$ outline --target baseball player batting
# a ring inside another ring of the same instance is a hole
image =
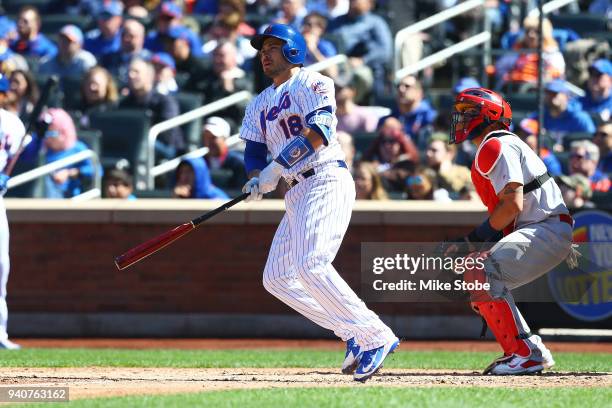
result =
[[[482,201],[488,208],[489,218],[465,237],[456,240],[445,249],[447,255],[466,245],[469,250],[477,248],[479,242],[494,241],[503,233],[503,238],[488,251],[470,255],[485,257],[484,268],[475,268],[465,273],[464,281],[489,282],[491,290],[471,293],[471,305],[482,317],[503,349],[504,354],[485,369],[484,374],[513,375],[539,372],[554,365],[554,360],[539,336],[533,334],[517,308],[510,291],[532,281],[546,273],[572,254],[572,238],[573,221],[563,201],[560,190],[548,173],[543,162],[519,137],[508,131],[512,117],[510,106],[499,94],[483,88],[470,88],[458,94],[453,107],[450,143],[460,143],[469,139],[478,147],[471,171],[472,180]]]
[[[365,381],[378,371],[387,355],[398,347],[399,341],[392,331],[358,297],[340,276],[332,265],[349,223],[355,198],[354,182],[344,160],[344,155],[336,138],[336,127],[334,85],[330,78],[302,67],[306,51],[305,41],[301,34],[288,25],[274,24],[251,40],[251,45],[258,50],[264,73],[273,80],[273,84],[256,97],[247,108],[239,136],[246,141],[245,161],[249,178],[242,191],[251,195],[246,200],[261,200],[263,194],[274,191],[282,176],[291,187],[285,196],[286,212],[275,234],[264,270],[263,283],[268,291],[298,312],[317,324],[332,331],[348,344],[342,373],[354,373],[354,380]],[[275,158],[271,163],[266,165],[267,151]]]
[[[6,299],[6,289],[9,273],[10,266],[9,249],[9,229],[3,197],[7,190],[7,185],[9,177],[4,171],[10,158],[17,153],[21,144],[21,140],[25,135],[25,128],[21,120],[14,114],[3,109],[0,109],[0,172],[0,215],[0,349],[19,349],[20,347],[8,339],[7,329],[8,311]],[[9,86],[8,81],[5,77],[0,77],[0,89],[7,90]]]

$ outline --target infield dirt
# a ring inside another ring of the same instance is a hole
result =
[[[363,386],[352,380],[352,376],[342,375],[337,370],[326,368],[317,369],[307,368],[239,368],[207,369],[179,368],[124,368],[102,367],[72,368],[12,368],[0,368],[0,386],[14,385],[69,386],[71,399],[133,395],[162,394],[238,389],[254,389],[296,387],[320,387]],[[503,377],[495,376],[482,376],[479,372],[463,370],[440,370],[384,369],[365,384],[372,386],[407,387],[428,387],[441,386],[464,387],[504,387],[527,388],[562,387],[612,387],[612,373],[591,373],[549,372],[539,375]]]

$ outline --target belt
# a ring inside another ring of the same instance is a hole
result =
[[[568,214],[562,214],[558,215],[560,221],[569,224],[573,229],[574,222],[573,218]]]
[[[310,168],[312,169],[307,170],[302,173],[298,174],[301,176],[305,179],[306,179],[316,174],[316,172],[315,168]],[[348,167],[344,160],[338,160],[334,162],[329,163],[338,167],[349,169],[348,168]],[[293,179],[290,183],[290,187],[292,187],[292,188],[297,185],[300,181],[296,179]]]

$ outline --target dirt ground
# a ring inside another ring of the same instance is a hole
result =
[[[218,390],[293,387],[318,387],[361,386],[352,380],[352,376],[341,375],[337,370],[327,368],[315,369],[301,369],[293,368],[281,369],[253,368],[231,369],[197,369],[89,367],[87,368],[20,368],[0,369],[0,386],[15,385],[29,385],[63,387],[69,387],[70,399],[152,394],[166,394]],[[532,376],[510,377],[483,376],[474,371],[456,370],[439,370],[383,369],[380,374],[367,381],[368,385],[399,387],[428,387],[437,386],[541,388],[546,387],[612,387],[612,374],[555,372]]]
[[[341,375],[338,370],[326,368],[315,369],[297,368],[241,368],[205,369],[88,367],[84,368],[12,368],[0,368],[0,386],[17,385],[29,385],[69,387],[70,399],[132,395],[163,394],[217,390],[294,387],[316,387],[361,386],[352,380],[352,376]],[[384,369],[369,381],[368,385],[399,387],[463,386],[534,388],[551,387],[575,387],[612,386],[612,373],[587,373],[553,372],[535,376],[509,377],[482,376],[477,371],[455,370]],[[239,340],[185,339],[180,340],[122,339],[64,339],[60,340],[24,339],[19,342],[25,347],[113,347],[138,349],[151,348],[214,349],[225,348],[311,348],[343,350],[342,344],[337,341],[315,340],[263,340],[243,339]],[[402,350],[420,349],[496,351],[498,346],[491,342],[403,342]],[[612,345],[605,343],[548,343],[552,351],[589,351],[612,352]]]

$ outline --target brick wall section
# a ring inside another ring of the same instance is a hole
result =
[[[113,262],[114,256],[192,217],[194,210],[173,210],[172,215],[178,222],[121,222],[122,217],[117,208],[72,208],[58,207],[51,210],[37,207],[27,203],[7,200],[11,227],[11,255],[12,269],[8,287],[8,300],[11,312],[91,313],[104,312],[219,313],[294,313],[266,292],[261,283],[261,274],[277,222],[265,220],[282,217],[282,205],[274,211],[267,208],[265,216],[242,215],[240,210],[233,211],[221,222],[211,222],[149,258],[121,272],[117,271]],[[360,245],[362,241],[437,241],[469,230],[465,220],[454,225],[397,225],[368,221],[363,212],[356,214],[335,262],[337,268],[352,287],[358,290],[360,279]],[[372,305],[377,312],[397,315],[470,314],[468,305],[396,303]],[[159,218],[156,213],[169,211],[167,204],[155,209],[141,208],[137,213],[144,218],[149,210],[152,220]],[[99,211],[109,215],[110,222],[96,221],[104,218]],[[238,221],[227,218],[231,214],[240,217]]]

